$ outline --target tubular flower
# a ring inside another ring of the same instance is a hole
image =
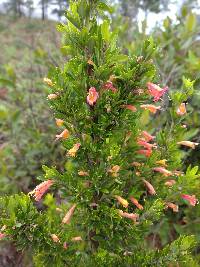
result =
[[[50,94],[46,97],[50,100],[52,100],[57,98],[58,96],[58,94]]]
[[[149,182],[144,179],[143,180],[143,181],[150,195],[155,195],[156,193],[155,189],[154,188]]]
[[[93,106],[96,102],[99,97],[99,96],[98,92],[97,92],[95,87],[91,87],[89,90],[87,97],[87,103],[91,106]]]
[[[73,157],[75,157],[77,152],[79,149],[81,144],[80,143],[76,143],[68,152],[67,155]]]
[[[142,146],[147,149],[152,149],[153,147],[156,148],[158,147],[154,144],[151,144],[144,140],[139,138],[137,142],[138,145]]]
[[[147,84],[148,90],[150,94],[151,95],[155,98],[154,99],[153,101],[155,102],[159,100],[165,93],[168,89],[168,87],[161,88],[157,85],[153,83],[149,82]]]
[[[35,201],[39,201],[47,190],[53,185],[54,181],[52,180],[48,180],[46,181],[45,181],[41,183],[37,186],[36,187],[33,191],[29,192],[30,195],[34,195]]]
[[[196,205],[198,200],[197,199],[195,195],[190,195],[184,194],[180,196],[183,198],[181,199],[187,200],[191,206],[195,206]]]
[[[143,163],[136,162],[132,162],[131,165],[135,167],[139,167],[143,165]]]
[[[69,246],[70,245],[66,243],[68,242],[64,242],[63,244],[63,248],[66,250]]]
[[[50,79],[46,77],[45,76],[43,80],[44,82],[45,83],[50,86],[53,86],[54,85],[51,79]]]
[[[115,197],[121,205],[125,208],[127,208],[129,204],[127,200],[126,200],[120,196],[116,195]]]
[[[113,177],[117,177],[119,175],[118,171],[119,173],[120,167],[119,165],[117,165],[113,166],[109,171],[108,169],[109,174],[110,172]]]
[[[78,175],[83,176],[89,176],[89,173],[85,171],[83,171],[82,170],[78,172]]]
[[[119,215],[122,217],[130,219],[134,222],[136,222],[139,217],[139,215],[137,214],[124,212],[121,210],[119,210]]]
[[[172,179],[167,181],[166,180],[165,185],[170,187],[174,185],[175,183],[176,185],[176,181]]]
[[[70,135],[69,131],[66,129],[64,130],[62,131],[64,132],[59,133],[61,134],[56,135],[56,140],[55,138],[56,141],[60,139],[64,139],[63,140],[67,139]]]
[[[55,121],[56,119],[56,125],[59,127],[63,126],[64,122],[65,121],[61,119],[57,119],[56,117]]]
[[[184,115],[186,112],[186,107],[185,103],[181,103],[176,112],[178,116],[179,115],[181,116]]]
[[[76,204],[74,204],[69,210],[64,217],[62,221],[63,224],[70,224],[71,218],[73,215],[74,211],[76,207]]]
[[[74,242],[78,241],[82,241],[82,237],[80,236],[76,236],[78,237],[74,237],[70,240],[72,241],[76,241]]]
[[[60,241],[57,235],[53,234],[51,234],[51,237],[52,239],[55,243],[60,242]]]
[[[147,156],[145,157],[150,157],[152,153],[152,150],[151,149],[148,149],[144,150],[138,150],[137,153],[140,154]]]
[[[118,92],[117,91],[117,90],[113,85],[112,81],[108,81],[103,85],[103,89],[110,90],[114,93]]]
[[[136,201],[138,200],[133,197],[130,197],[131,202],[140,210],[143,210],[143,206],[140,204],[138,203],[140,202]]]
[[[141,135],[142,135],[144,139],[148,142],[156,138],[154,137],[156,136],[153,136],[146,131],[142,131]]]
[[[6,237],[6,234],[0,232],[0,240],[1,240]]]
[[[172,172],[167,170],[168,169],[166,169],[162,167],[157,167],[153,168],[154,171],[162,173],[163,175],[167,177],[172,175]]]
[[[177,206],[176,204],[169,202],[167,202],[166,205],[167,208],[171,208],[173,211],[174,212],[178,212],[179,210],[178,204]]]
[[[166,164],[167,160],[165,159],[161,160],[156,161],[156,163],[160,165],[167,167],[166,166],[168,165]]]
[[[193,149],[195,149],[195,146],[199,145],[199,143],[197,143],[189,141],[181,141],[177,143],[177,144],[189,147]]]
[[[144,105],[140,105],[140,107],[146,110],[149,110],[150,112],[155,114],[157,111],[158,110],[162,109],[161,108],[161,106],[157,106],[150,104],[142,104]]]
[[[119,107],[124,108],[130,110],[133,112],[136,112],[137,110],[137,108],[135,106],[131,105],[122,105]]]

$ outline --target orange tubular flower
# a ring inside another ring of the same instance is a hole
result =
[[[155,136],[150,135],[147,131],[142,131],[141,135],[142,135],[144,139],[148,142],[156,138],[155,137]]]
[[[178,116],[179,115],[181,116],[184,115],[186,112],[186,107],[185,103],[181,103],[176,112]]]
[[[98,92],[97,92],[95,87],[91,87],[89,90],[87,98],[87,103],[91,106],[93,106],[96,102],[99,97],[99,96]]]
[[[137,142],[138,145],[142,146],[147,149],[152,149],[153,147],[156,148],[158,147],[154,144],[151,144],[144,140],[139,138]]]
[[[108,90],[110,90],[114,93],[118,92],[117,91],[117,90],[113,85],[112,81],[108,81],[103,85],[103,89]]]
[[[171,208],[173,211],[174,212],[178,212],[179,210],[178,204],[177,206],[176,204],[169,202],[167,202],[166,205],[167,208]]]
[[[66,128],[63,132],[57,135],[56,136],[56,140],[55,138],[56,141],[60,139],[66,140],[65,139],[69,138],[70,134],[68,130]]]
[[[189,141],[181,141],[177,143],[177,144],[189,147],[193,149],[195,149],[195,146],[199,145],[199,143],[197,143]]]
[[[120,196],[116,195],[115,197],[120,204],[125,208],[127,208],[129,204],[127,200],[126,200]]]
[[[46,181],[45,181],[41,183],[37,186],[36,187],[33,191],[29,192],[29,195],[34,195],[35,201],[39,201],[47,190],[53,185],[54,181],[52,180],[48,180]]]
[[[197,199],[195,195],[190,195],[184,194],[180,196],[183,198],[181,199],[187,200],[191,206],[195,206],[196,205],[198,200]]]
[[[68,152],[67,155],[73,157],[75,157],[77,152],[79,149],[81,144],[80,143],[76,143]]]
[[[66,214],[62,221],[63,224],[70,224],[71,219],[73,215],[74,211],[76,207],[76,204],[74,204],[69,210]]]
[[[51,234],[51,237],[52,239],[55,243],[60,242],[60,241],[57,235],[53,234]]]
[[[150,157],[152,153],[152,150],[151,149],[148,149],[144,150],[138,150],[137,153],[140,154],[147,156],[145,157]]]
[[[119,210],[119,215],[122,217],[130,219],[135,223],[139,217],[139,215],[137,214],[124,212],[121,210]]]
[[[82,241],[82,237],[80,236],[76,236],[78,237],[74,237],[70,240],[74,242],[78,241]]]
[[[53,84],[52,80],[46,77],[45,76],[43,80],[44,82],[45,83],[50,86],[53,86]]]
[[[147,84],[148,90],[150,94],[151,95],[155,98],[154,99],[153,101],[155,102],[159,100],[165,93],[168,89],[168,87],[161,88],[157,85],[153,83],[149,82]]]
[[[167,177],[172,175],[172,172],[167,170],[168,169],[166,169],[162,167],[157,167],[153,168],[154,171],[162,173],[163,175]]]
[[[124,108],[130,110],[133,112],[136,112],[137,110],[137,108],[135,106],[131,105],[122,105],[119,107]]]
[[[161,108],[161,106],[157,106],[150,104],[142,104],[144,105],[140,105],[140,107],[146,110],[149,110],[150,112],[155,114],[157,111],[158,110],[162,109]]]
[[[109,174],[110,172],[113,177],[117,177],[119,175],[118,171],[119,173],[120,167],[119,165],[117,165],[113,166],[109,171],[108,169]]]
[[[85,171],[83,171],[82,170],[78,172],[78,175],[83,176],[89,176],[89,173]]]
[[[50,100],[52,100],[57,98],[59,96],[56,94],[50,94],[46,97]]]
[[[64,122],[65,121],[61,119],[57,119],[56,117],[55,121],[56,119],[56,125],[59,127],[63,126]]]
[[[133,197],[130,197],[131,202],[140,210],[143,210],[143,206],[140,204],[138,203],[140,202],[136,201],[138,200]]]
[[[155,195],[156,193],[155,189],[154,188],[149,182],[144,179],[143,180],[143,181],[150,195]]]
[[[176,185],[176,181],[172,179],[167,181],[166,180],[165,185],[170,187],[174,185],[175,183]]]

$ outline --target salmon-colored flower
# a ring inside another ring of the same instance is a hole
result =
[[[143,139],[139,138],[137,141],[137,144],[144,147],[144,148],[148,149],[157,148],[156,144],[151,144],[146,141]]]
[[[156,138],[154,137],[156,136],[153,136],[146,131],[142,131],[141,135],[142,135],[144,139],[148,142]]]
[[[120,204],[125,208],[127,208],[129,204],[128,201],[120,196],[116,195],[115,197]]]
[[[78,175],[83,176],[89,176],[89,173],[86,171],[82,171],[82,170],[78,172]]]
[[[89,59],[87,62],[88,64],[94,66],[95,65],[93,61],[91,60],[93,59]]]
[[[168,89],[168,87],[161,88],[157,85],[153,83],[149,82],[147,84],[148,90],[151,96],[152,95],[154,97],[153,101],[155,102],[159,100],[165,93]]]
[[[65,121],[61,119],[57,119],[56,117],[55,121],[56,119],[56,125],[59,127],[63,126],[64,122]]]
[[[133,112],[136,112],[137,110],[137,108],[135,106],[131,105],[122,105],[119,107],[124,108],[130,110]]]
[[[45,76],[43,80],[44,82],[45,83],[50,86],[53,86],[54,85],[51,79],[50,79],[46,77]]]
[[[171,176],[173,174],[171,173],[173,172],[169,171],[163,167],[156,167],[152,169],[154,170],[154,171],[162,173],[163,175],[167,177],[167,176]]]
[[[53,234],[51,234],[51,237],[52,239],[55,243],[60,242],[60,241],[57,235]]]
[[[156,193],[155,189],[154,188],[149,182],[144,179],[143,180],[143,181],[150,195],[155,195]]]
[[[60,139],[66,140],[65,139],[69,138],[70,134],[68,130],[66,129],[64,130],[62,131],[64,132],[59,133],[61,134],[56,135],[56,140],[55,138],[56,141]]]
[[[50,100],[52,100],[57,98],[58,96],[58,94],[50,94],[46,97]]]
[[[146,110],[149,110],[150,112],[155,114],[157,111],[158,110],[162,109],[161,108],[161,106],[157,106],[150,104],[142,104],[144,105],[140,105],[140,107]]]
[[[119,210],[119,215],[122,217],[130,219],[134,222],[136,222],[139,217],[139,215],[137,214],[124,212],[121,210]]]
[[[95,87],[91,87],[89,90],[87,97],[87,103],[92,106],[94,105],[99,97],[99,96],[98,92],[97,92]]]
[[[67,155],[73,157],[75,157],[77,152],[79,149],[81,144],[80,143],[76,143],[68,152]]]
[[[29,192],[29,195],[33,195],[35,199],[35,201],[39,201],[47,190],[53,185],[54,181],[52,180],[49,180],[45,181],[41,183],[37,186],[36,187],[33,191]]]
[[[70,240],[74,242],[75,240],[75,242],[78,241],[82,241],[83,240],[81,236],[76,236],[78,237],[74,237]]]
[[[175,183],[176,185],[176,181],[172,179],[167,181],[166,180],[165,185],[170,187],[174,185]]]
[[[0,232],[0,240],[1,240],[6,237],[6,234]]]
[[[112,81],[108,81],[103,85],[103,89],[110,90],[114,93],[118,92],[117,91],[117,90],[113,85]]]
[[[140,204],[139,204],[138,200],[133,197],[130,197],[131,202],[140,210],[143,210],[143,206]]]
[[[185,103],[181,103],[176,112],[177,114],[181,116],[185,114],[186,112],[186,107]]]
[[[119,174],[120,166],[119,165],[115,165],[110,169],[108,171],[113,177],[117,177]]]
[[[166,167],[168,165],[166,164],[167,160],[165,159],[160,160],[156,161],[157,164],[161,165]]]
[[[139,167],[143,165],[143,163],[136,162],[132,162],[131,165],[135,167]]]
[[[179,210],[178,204],[177,206],[176,204],[169,202],[167,202],[166,205],[167,208],[171,208],[173,211],[174,212],[178,212]]]
[[[69,210],[64,217],[62,221],[62,223],[66,224],[70,224],[71,219],[73,215],[74,211],[76,207],[76,204],[74,204]]]
[[[193,149],[195,149],[195,146],[199,145],[199,143],[197,143],[189,141],[181,141],[177,143],[177,144],[189,147]]]
[[[191,206],[195,206],[196,205],[198,200],[197,199],[195,195],[190,195],[184,194],[180,196],[183,198],[181,199],[187,200]]]
[[[137,153],[140,154],[147,156],[145,157],[150,157],[152,153],[152,150],[151,149],[148,149],[144,150],[138,150]]]
[[[69,247],[69,244],[66,242],[63,243],[63,248],[66,249]]]

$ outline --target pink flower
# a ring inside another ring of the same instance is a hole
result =
[[[195,206],[196,205],[198,200],[197,199],[195,195],[190,195],[184,194],[180,196],[183,198],[181,199],[187,200],[191,206]]]
[[[118,92],[116,91],[118,90],[114,87],[112,82],[111,81],[107,81],[103,86],[104,89],[109,90],[110,90],[114,93]]]
[[[138,203],[140,202],[136,201],[138,200],[133,197],[130,197],[131,202],[140,210],[143,210],[143,206],[140,204]]]
[[[82,241],[82,237],[81,236],[78,236],[74,237],[70,240],[74,242],[75,240],[75,242],[78,241]]]
[[[28,194],[33,195],[34,195],[35,201],[39,201],[47,190],[53,185],[54,181],[52,180],[48,180],[46,181],[45,181],[41,183],[37,186],[36,187],[36,188]]]
[[[156,138],[155,137],[155,136],[150,135],[147,131],[142,131],[142,133],[141,133],[145,140],[148,142]]]
[[[184,115],[186,112],[186,107],[185,103],[181,103],[176,112],[178,116],[179,115],[181,116]]]
[[[170,187],[174,185],[175,183],[176,185],[176,181],[172,179],[167,181],[166,180],[165,185]]]
[[[6,237],[6,234],[0,232],[0,240],[1,240]]]
[[[62,131],[64,132],[59,133],[61,134],[56,135],[56,140],[55,138],[56,141],[60,139],[64,139],[63,140],[67,139],[70,135],[69,131],[66,129],[64,130]]]
[[[66,243],[68,242],[64,242],[63,244],[63,248],[66,250],[69,246],[70,245]]]
[[[152,150],[151,149],[148,149],[144,150],[138,150],[137,153],[140,154],[147,156],[145,157],[150,157],[152,153]]]
[[[62,221],[63,224],[70,224],[71,218],[73,215],[74,211],[76,207],[76,204],[74,204],[69,210],[66,214]]]
[[[91,87],[89,90],[87,98],[87,103],[92,106],[94,105],[99,97],[99,96],[98,92],[97,92],[95,87]]]
[[[143,139],[141,139],[139,138],[137,142],[137,144],[144,147],[145,148],[150,150],[151,149],[154,147],[154,148],[158,148],[157,147],[155,144],[151,144],[147,142]]]
[[[189,147],[193,149],[195,149],[195,146],[199,145],[199,143],[197,143],[189,141],[181,141],[177,143],[177,144]]]
[[[149,182],[144,179],[143,180],[143,181],[150,195],[155,195],[156,193],[155,189],[154,188]]]
[[[122,105],[119,107],[124,108],[130,110],[133,112],[136,112],[137,110],[137,108],[135,106],[131,105]]]
[[[150,82],[148,82],[147,85],[150,95],[151,95],[155,98],[154,99],[153,101],[155,102],[159,100],[164,94],[168,89],[168,87],[161,88],[157,85]]]
[[[174,212],[178,212],[179,210],[178,204],[177,206],[176,204],[169,202],[167,202],[166,205],[167,208],[171,208],[173,211]]]
[[[158,110],[162,109],[161,108],[161,106],[157,106],[150,104],[142,104],[144,105],[140,105],[140,107],[146,110],[149,110],[150,112],[155,114],[157,111]]]
[[[169,171],[163,167],[156,167],[152,169],[154,170],[154,171],[162,173],[163,175],[167,177],[167,176],[171,176],[173,174],[171,173],[173,172]]]
[[[136,222],[139,217],[139,215],[137,214],[124,212],[121,210],[119,210],[119,215],[122,217],[130,219],[134,222]]]

